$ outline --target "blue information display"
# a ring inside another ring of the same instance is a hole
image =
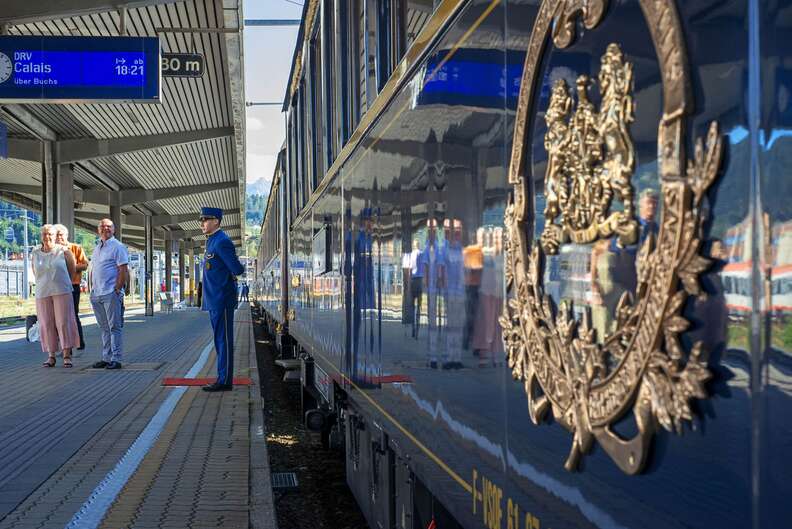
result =
[[[506,56],[502,50],[466,48],[458,50],[448,59],[449,52],[444,50],[437,53],[428,60],[425,71],[423,88],[418,98],[418,104],[440,104],[502,109],[504,105],[504,97],[509,108],[516,108],[518,98],[523,67],[524,53],[508,52]]]
[[[0,36],[0,102],[140,102],[160,102],[160,50],[159,39],[155,37],[90,37]]]

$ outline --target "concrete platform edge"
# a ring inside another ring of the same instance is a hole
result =
[[[249,520],[251,529],[278,529],[277,518],[274,505],[269,462],[263,416],[263,400],[261,395],[254,333],[253,328],[254,323],[249,324],[250,340],[250,376],[253,382],[249,387],[250,395],[250,441],[250,507]]]

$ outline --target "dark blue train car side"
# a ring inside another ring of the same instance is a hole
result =
[[[524,529],[582,527],[634,528],[717,527],[781,528],[792,525],[791,481],[792,304],[786,284],[792,279],[792,178],[792,3],[737,0],[684,2],[669,0],[306,0],[286,101],[286,140],[268,205],[257,264],[258,302],[279,339],[283,355],[300,358],[308,424],[322,432],[324,442],[344,446],[348,481],[371,527]]]

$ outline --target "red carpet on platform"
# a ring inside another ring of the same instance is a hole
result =
[[[165,377],[162,382],[161,386],[203,386],[215,382],[217,378],[185,378]],[[239,377],[233,379],[233,385],[251,385],[252,383],[251,379],[247,377]]]

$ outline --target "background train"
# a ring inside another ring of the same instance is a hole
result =
[[[542,3],[537,0],[307,0],[285,101],[286,142],[279,156],[263,224],[253,294],[283,357],[300,359],[306,419],[328,445],[344,446],[348,482],[372,528],[417,528],[712,527],[784,527],[792,518],[790,469],[792,393],[791,265],[792,119],[792,79],[788,43],[792,41],[792,3],[741,0],[690,2],[613,1],[595,30],[574,17],[573,2],[557,2],[556,26],[568,7],[577,38],[567,49],[544,47],[528,135],[527,162],[533,167],[537,234],[543,225],[544,117],[553,83],[562,78],[572,87],[581,73],[595,79],[608,43],[617,42],[634,68],[635,119],[629,126],[636,154],[633,182],[637,194],[658,185],[658,124],[662,118],[663,80],[646,15],[655,4],[676,7],[684,36],[692,110],[686,133],[690,146],[717,120],[725,145],[718,184],[707,194],[703,252],[714,262],[701,281],[707,296],[688,301],[683,313],[691,323],[683,345],[703,339],[712,376],[683,436],[660,430],[653,442],[648,465],[640,475],[627,476],[596,446],[577,473],[563,469],[572,436],[557,423],[534,425],[529,418],[525,389],[506,364],[499,317],[504,303],[504,213],[513,190],[507,179],[525,52]],[[604,266],[590,246],[572,244],[549,262],[545,287],[552,297],[591,307],[602,330],[610,324],[614,288],[623,276],[614,274],[607,295],[602,291]]]

